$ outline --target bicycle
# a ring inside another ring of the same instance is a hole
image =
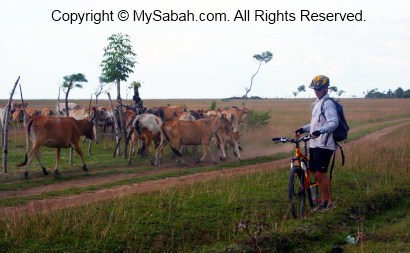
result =
[[[306,203],[306,195],[312,210],[315,206],[315,204],[319,198],[319,188],[318,182],[315,177],[311,178],[310,170],[308,164],[307,143],[311,138],[309,135],[298,138],[292,139],[284,137],[271,138],[276,143],[290,143],[294,144],[294,154],[293,151],[290,165],[291,171],[288,183],[288,198],[293,218],[296,218],[305,216],[307,212]],[[304,145],[304,153],[301,152],[299,143],[303,141]]]

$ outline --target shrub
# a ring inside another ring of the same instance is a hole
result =
[[[247,126],[250,128],[260,127],[265,125],[268,124],[271,118],[271,110],[263,111],[259,111],[251,110],[249,113]]]

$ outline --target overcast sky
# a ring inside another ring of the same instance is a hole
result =
[[[273,59],[261,67],[249,96],[274,97],[293,97],[292,93],[301,85],[308,85],[315,75],[324,74],[330,77],[331,84],[346,92],[344,97],[362,97],[364,91],[376,88],[382,91],[399,87],[410,89],[410,4],[409,0],[382,1],[378,0],[346,1],[307,1],[303,0],[285,1],[224,1],[220,0],[196,1],[145,0],[137,1],[85,1],[81,0],[60,1],[2,0],[0,11],[0,23],[1,29],[0,50],[0,99],[8,98],[15,80],[20,76],[25,99],[55,99],[64,76],[82,72],[88,80],[83,89],[74,89],[70,94],[70,98],[89,98],[96,88],[101,70],[100,64],[103,58],[103,48],[107,46],[107,38],[114,33],[129,34],[138,63],[127,81],[122,83],[124,87],[121,97],[125,97],[125,87],[134,80],[142,82],[141,95],[142,99],[165,98],[222,98],[234,96],[242,96],[258,66],[252,56],[270,50],[273,54]],[[133,21],[134,9],[138,14],[143,11],[147,14],[157,10],[163,15],[172,10],[177,13],[193,13],[197,19],[201,13],[224,13],[228,21],[192,21],[188,22],[144,21]],[[362,13],[362,21],[308,21],[306,17],[302,20],[302,9],[314,13]],[[59,18],[68,17],[70,13],[102,13],[112,13],[112,19],[96,24],[92,21],[54,21]],[[255,14],[263,12],[272,18],[277,12],[289,14],[272,24],[258,16],[255,22]],[[249,9],[250,21],[241,21],[236,14]],[[118,16],[121,10],[127,11],[130,15],[128,21],[120,21]],[[306,93],[301,93],[299,97],[314,96],[308,88]],[[112,89],[111,93],[116,96],[116,90]]]

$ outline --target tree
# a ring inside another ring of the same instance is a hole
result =
[[[141,99],[139,95],[139,89],[141,86],[141,82],[139,81],[134,81],[130,84],[130,88],[132,88],[134,92],[133,99],[135,107],[136,106],[140,104],[141,103]]]
[[[122,138],[124,141],[122,156],[123,160],[127,157],[127,153],[126,132],[124,118],[122,111],[122,101],[120,92],[121,88],[121,81],[127,81],[130,73],[133,73],[133,69],[136,63],[135,59],[136,55],[133,50],[129,36],[120,33],[111,35],[108,39],[108,46],[104,49],[104,53],[102,63],[101,62],[102,73],[104,77],[109,82],[115,82],[117,89],[117,101],[119,109],[120,125],[122,136]]]
[[[394,93],[396,98],[403,98],[404,90],[400,87],[398,88],[394,91]]]
[[[305,85],[302,85],[298,87],[298,92],[306,92],[306,89]]]
[[[339,90],[339,92],[338,90],[336,94],[338,95],[339,98],[344,92],[345,94],[345,91],[343,90]]]
[[[329,93],[333,92],[337,93],[338,92],[338,88],[335,86],[330,86],[329,89]]]
[[[302,85],[298,87],[297,90],[297,91],[292,92],[295,97],[295,99],[300,92],[305,92],[306,90],[306,89],[305,85]]]
[[[97,106],[98,102],[98,98],[103,92],[107,92],[111,87],[107,87],[109,83],[107,79],[103,76],[99,76],[99,84],[94,93],[94,94],[96,97],[95,103]]]
[[[245,92],[246,90],[245,96],[245,100],[247,100],[248,96],[248,94],[251,90],[253,84],[253,80],[254,78],[258,73],[262,64],[262,63],[266,63],[270,61],[272,59],[273,55],[270,51],[266,51],[260,54],[256,54],[252,57],[258,62],[258,67],[256,72],[252,75],[250,87],[249,88],[245,87]]]
[[[82,88],[82,83],[87,82],[88,82],[84,74],[80,73],[76,74],[73,74],[68,76],[64,76],[63,78],[64,80],[63,84],[61,86],[62,89],[65,94],[65,105],[66,115],[68,118],[68,98],[70,91],[74,88]]]

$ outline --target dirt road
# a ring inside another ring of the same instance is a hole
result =
[[[42,213],[54,210],[78,206],[105,200],[119,198],[131,194],[135,194],[156,191],[160,191],[172,187],[188,184],[193,184],[210,180],[222,177],[227,177],[260,171],[273,170],[287,166],[288,158],[277,161],[252,165],[244,166],[238,168],[199,173],[177,177],[148,181],[106,189],[51,199],[35,200],[23,205],[8,207],[0,207],[0,217],[5,218],[10,216],[28,213]],[[0,198],[18,197],[32,195],[50,191],[58,191],[70,188],[91,186],[120,180],[132,177],[157,174],[166,171],[178,170],[178,167],[172,167],[162,168],[147,172],[115,175],[111,175],[99,178],[91,178],[69,181],[61,183],[37,187],[25,190],[15,191],[0,192]],[[406,122],[391,127],[385,128],[379,131],[369,134],[358,140],[350,142],[345,145],[347,150],[352,145],[372,139],[379,138],[392,132],[399,128],[410,124]],[[285,145],[269,151],[277,153],[289,150],[290,145]],[[252,157],[249,155],[256,155],[249,152],[246,157]]]

